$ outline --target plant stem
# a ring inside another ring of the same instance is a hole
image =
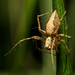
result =
[[[56,67],[57,67],[56,71],[56,75],[71,75],[72,74],[72,70],[71,63],[70,55],[68,55],[68,53],[64,45],[65,44],[61,44],[59,48],[59,53],[57,53],[56,61],[57,59],[56,63]],[[60,20],[65,11],[64,6],[63,0],[52,0],[53,6],[53,10],[57,10],[58,16],[59,14],[59,18]],[[59,33],[64,34],[68,35],[67,34],[67,25],[66,18],[65,16],[62,20]],[[61,39],[63,39],[66,43],[67,46],[68,44],[68,39],[64,37],[61,37]]]

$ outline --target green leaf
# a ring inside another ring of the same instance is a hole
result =
[[[72,70],[71,63],[70,55],[68,55],[68,53],[63,43],[59,46],[59,53],[57,53],[57,57],[56,68],[57,66],[56,73],[58,75],[71,75],[72,74]],[[57,12],[59,16],[60,20],[65,11],[64,6],[63,0],[53,0],[52,4],[53,2],[53,10],[57,10]],[[64,15],[64,18],[62,20],[59,33],[64,34],[68,35],[67,34],[67,25],[66,18]],[[61,37],[61,40],[62,38],[65,42],[68,47],[68,39],[64,37]]]

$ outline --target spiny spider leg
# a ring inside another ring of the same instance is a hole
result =
[[[55,38],[52,43],[51,52],[52,64],[55,71],[55,68],[53,58],[53,51],[55,40]]]
[[[43,16],[52,12],[52,8],[50,11],[50,12],[45,13],[37,16],[39,16],[39,17]]]
[[[70,39],[72,37],[64,34],[58,34],[58,36],[64,36]]]
[[[37,44],[37,42],[38,41],[34,40],[35,42],[36,48],[40,51],[51,54],[51,53],[40,49]],[[57,56],[55,54],[52,55]]]
[[[60,20],[61,22],[63,18],[66,13],[66,11],[65,11]]]
[[[65,46],[69,54],[70,54],[70,52],[64,40],[60,40],[60,45],[62,42]]]
[[[35,39],[35,44],[37,49],[43,52],[51,54],[51,53],[48,52],[40,49],[37,44],[36,40]]]
[[[12,49],[7,53],[3,56],[5,56],[9,54],[9,52],[10,54],[12,50],[20,43],[26,40],[34,39],[39,40],[40,40],[45,43],[45,39],[38,36],[31,36],[33,37],[23,39],[18,42],[18,43],[14,45]]]
[[[46,31],[42,30],[41,27],[39,19],[39,17],[43,16],[52,12],[52,8],[51,11],[40,15],[37,15],[38,26],[39,32],[46,36],[47,36],[46,33]]]

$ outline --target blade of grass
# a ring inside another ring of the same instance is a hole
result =
[[[72,70],[71,63],[70,54],[69,56],[67,51],[66,53],[66,49],[64,45],[62,43],[59,48],[59,53],[57,53],[57,57],[56,60],[57,58],[56,66],[57,64],[56,75],[71,75],[72,74]],[[52,1],[53,5],[53,10],[57,10],[59,17],[60,18],[61,18],[64,12],[65,12],[63,0],[52,0],[53,2]],[[67,36],[67,26],[66,17],[64,17],[61,23],[60,32],[62,34],[66,34]],[[68,39],[64,37],[60,38],[63,39],[66,43],[68,47]]]

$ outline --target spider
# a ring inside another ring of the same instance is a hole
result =
[[[55,70],[53,58],[53,50],[56,50],[58,53],[58,49],[57,49],[60,44],[63,43],[65,46],[69,54],[70,54],[70,52],[67,46],[66,45],[65,41],[60,39],[62,35],[63,36],[69,38],[70,38],[72,37],[64,34],[58,34],[58,32],[60,28],[60,24],[62,20],[64,15],[65,15],[66,11],[64,13],[61,18],[60,20],[59,18],[56,10],[53,12],[46,25],[46,31],[42,30],[40,24],[39,17],[43,16],[47,14],[51,13],[52,9],[51,11],[40,15],[37,15],[38,27],[39,32],[47,37],[46,39],[43,38],[38,36],[34,36],[20,40],[17,44],[16,43],[14,47],[13,45],[13,47],[9,52],[4,55],[5,56],[9,54],[10,52],[11,54],[11,52],[19,43],[24,41],[27,40],[34,39],[35,40],[36,48],[37,46],[38,50],[43,51],[43,50],[40,49],[37,45],[36,39],[37,40],[39,40],[43,42],[44,44],[45,42],[45,48],[49,50],[51,50],[52,66],[53,65],[54,70]],[[46,51],[44,51],[44,52],[45,52]]]

